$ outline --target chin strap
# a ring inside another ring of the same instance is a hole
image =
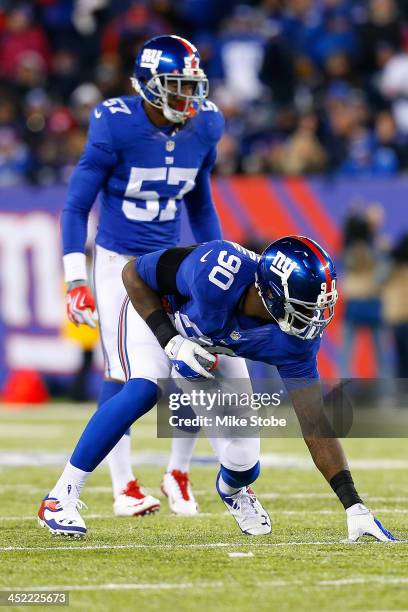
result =
[[[287,320],[283,319],[279,319],[278,322],[279,326],[282,331],[286,333],[291,334],[291,327]]]
[[[273,318],[278,324],[281,330],[286,333],[291,334],[291,329],[287,319],[276,319],[269,309],[259,286],[257,274],[255,274],[255,287],[258,293],[259,297],[260,297],[265,308],[269,315],[273,317]]]

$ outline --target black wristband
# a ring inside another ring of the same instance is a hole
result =
[[[363,503],[356,490],[354,484],[351,474],[349,470],[342,470],[330,479],[330,485],[344,507],[346,509],[357,503]]]
[[[167,314],[162,310],[156,310],[147,317],[146,323],[154,334],[162,348],[166,346],[170,339],[179,334],[172,324]]]

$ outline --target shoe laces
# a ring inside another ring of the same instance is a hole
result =
[[[228,497],[232,502],[231,508],[235,510],[243,515],[248,516],[253,515],[258,513],[255,503],[256,501],[256,497],[254,493],[250,490],[244,488],[238,493]]]
[[[59,502],[59,506],[62,507],[66,516],[65,517],[67,521],[77,520],[77,512],[83,509],[88,509],[88,506],[81,499],[77,498],[73,498],[71,499],[69,498]]]
[[[189,486],[190,482],[189,481],[189,477],[187,472],[183,472],[179,470],[172,470],[170,473],[176,482],[178,486],[178,497],[182,497],[186,501],[190,501]]]

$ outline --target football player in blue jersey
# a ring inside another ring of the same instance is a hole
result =
[[[68,316],[73,323],[94,326],[97,309],[105,366],[105,378],[99,400],[99,406],[120,391],[125,380],[119,357],[117,332],[119,311],[125,295],[121,274],[122,269],[131,257],[176,245],[179,241],[181,208],[184,202],[195,240],[199,242],[221,238],[221,232],[210,189],[210,173],[216,157],[216,145],[222,134],[224,122],[222,115],[213,103],[207,100],[209,82],[200,66],[200,57],[196,48],[186,40],[177,36],[159,36],[147,42],[137,56],[132,82],[138,95],[106,100],[93,110],[91,117],[87,144],[70,182],[67,200],[62,215],[62,231]],[[142,515],[160,508],[159,500],[143,492],[132,472],[130,453],[130,437],[128,431],[111,452],[108,459],[114,489],[114,511],[116,515]],[[188,477],[188,470],[196,436],[186,433],[184,437],[174,440],[170,460],[161,486],[173,512],[187,515],[197,513],[197,507]],[[94,298],[88,285],[84,254],[88,216],[99,192],[100,196],[100,213],[94,258]],[[137,353],[143,360],[143,345]]]
[[[307,445],[315,464],[334,490],[346,511],[349,541],[355,541],[365,534],[384,542],[395,539],[368,510],[357,493],[341,445],[325,421],[318,378],[317,357],[322,333],[333,317],[337,296],[335,267],[330,257],[315,241],[299,236],[290,236],[275,241],[259,256],[234,243],[218,240],[192,247],[164,249],[143,256],[125,266],[122,276],[129,296],[122,305],[119,327],[120,351],[127,382],[119,394],[107,401],[88,423],[60,479],[40,507],[39,522],[53,533],[80,536],[87,532],[80,512],[79,494],[86,479],[132,423],[155,405],[158,394],[157,380],[169,376],[172,366],[194,386],[197,378],[218,378],[221,382],[248,376],[242,357],[275,365],[286,384]],[[255,536],[271,532],[270,519],[250,486],[259,475],[259,437],[246,438],[234,435],[209,438],[220,464],[216,485],[219,496],[244,533]],[[170,318],[161,305],[163,295],[171,302],[173,312]],[[138,360],[137,349],[141,341],[144,347],[144,362]]]

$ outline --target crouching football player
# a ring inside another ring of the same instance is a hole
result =
[[[136,59],[132,82],[138,95],[109,99],[97,106],[91,114],[88,141],[80,161],[71,179],[66,204],[62,215],[65,279],[67,283],[67,313],[73,323],[95,326],[93,318],[96,307],[105,364],[105,376],[98,404],[100,406],[120,391],[125,381],[117,349],[118,319],[121,305],[126,295],[121,278],[122,268],[131,257],[174,246],[179,242],[181,208],[185,205],[194,238],[199,243],[221,237],[221,231],[210,188],[210,173],[216,157],[216,145],[222,134],[224,123],[222,114],[208,98],[208,80],[200,65],[200,56],[196,48],[186,40],[175,35],[154,37],[143,45]],[[160,500],[143,491],[132,470],[130,431],[113,448],[107,459],[111,473],[114,497],[114,514],[121,516],[140,516],[160,509]],[[198,512],[188,473],[197,433],[191,430],[182,437],[175,437],[162,487],[173,513],[192,516]],[[86,281],[85,250],[88,216],[99,191],[101,207],[95,248],[93,281],[95,300]],[[135,349],[143,359],[143,349]]]
[[[384,542],[395,539],[367,509],[356,491],[342,448],[337,438],[331,436],[322,416],[316,357],[322,333],[332,318],[337,297],[335,267],[330,257],[315,241],[299,236],[290,236],[275,241],[259,256],[234,243],[218,240],[187,248],[172,248],[145,255],[127,264],[122,273],[128,296],[121,309],[119,336],[121,358],[127,381],[123,389],[91,418],[58,482],[41,504],[38,521],[54,534],[85,535],[86,527],[78,511],[82,505],[79,496],[86,479],[112,448],[130,425],[154,406],[158,396],[157,380],[168,376],[173,365],[181,376],[188,378],[216,376],[241,379],[248,376],[243,357],[275,365],[283,379],[292,381],[289,389],[307,446],[316,465],[338,496],[346,511],[349,540],[354,541],[366,534]],[[244,532],[254,536],[271,532],[269,517],[250,487],[259,475],[259,438],[218,438],[210,440],[221,464],[216,486],[221,499]],[[199,363],[215,363],[214,354],[227,349],[232,355],[220,354],[218,366],[213,375]],[[161,298],[165,294],[173,304],[173,319],[163,310]],[[135,338],[134,329],[141,330],[140,319],[144,320],[143,335]],[[133,348],[143,346],[143,364]]]

